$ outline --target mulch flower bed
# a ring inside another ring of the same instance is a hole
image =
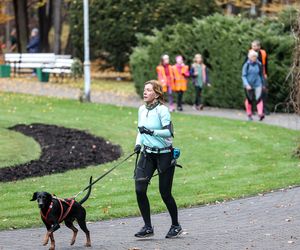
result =
[[[40,124],[33,124],[29,125],[19,124],[8,129],[20,132],[27,136],[33,137],[40,145],[42,151],[39,160],[33,160],[24,164],[0,168],[0,182],[6,182],[19,180],[27,178],[48,175],[56,173],[61,173],[73,169],[82,168],[93,165],[97,165],[109,162],[118,159],[121,155],[121,147],[113,144],[103,138],[92,135],[84,131],[62,127],[54,125]]]

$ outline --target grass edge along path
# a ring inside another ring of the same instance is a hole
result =
[[[174,113],[173,118],[176,131],[174,145],[180,147],[183,152],[179,162],[183,165],[184,169],[177,169],[174,181],[174,195],[179,207],[186,207],[247,196],[293,185],[300,184],[300,163],[298,159],[292,157],[292,152],[298,140],[299,132],[268,125],[218,118],[185,115]],[[135,140],[137,121],[137,109],[87,103],[83,104],[76,101],[16,94],[6,94],[0,93],[0,128],[6,128],[22,122],[28,124],[36,122],[57,125],[85,130],[91,133],[105,138],[113,143],[121,145],[124,153],[123,157],[132,152]],[[70,197],[86,186],[90,175],[97,177],[117,162],[113,162],[103,165],[95,166],[37,178],[31,178],[13,183],[0,183],[1,194],[0,199],[0,229],[40,226],[41,222],[37,204],[29,201],[33,192],[44,189],[61,197]],[[87,221],[93,221],[111,218],[131,216],[139,214],[135,198],[133,177],[134,159],[131,160],[102,180],[93,188],[91,197],[84,205],[87,210]],[[152,212],[167,211],[159,196],[157,178],[154,178],[149,188],[149,194]]]

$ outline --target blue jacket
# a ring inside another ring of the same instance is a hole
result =
[[[30,53],[38,53],[40,49],[40,40],[39,36],[34,36],[36,37],[32,37],[29,42],[27,46],[27,51]]]
[[[172,145],[172,136],[170,130],[163,127],[170,125],[171,119],[170,113],[168,109],[165,105],[160,104],[152,110],[148,110],[143,104],[139,109],[138,116],[138,127],[145,126],[145,127],[154,131],[153,136],[146,134],[141,134],[138,132],[136,140],[136,144],[143,145],[150,147],[164,148]]]
[[[249,60],[247,60],[243,66],[242,73],[242,77],[243,85],[245,88],[248,84],[249,85],[253,88],[259,87],[265,85],[265,81],[263,76],[263,72],[261,63],[258,61],[254,62],[254,63]]]

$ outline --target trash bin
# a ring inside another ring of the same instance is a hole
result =
[[[2,64],[4,65],[0,65],[0,76],[1,78],[10,77],[10,74],[11,70],[10,65],[8,65]]]
[[[43,72],[41,68],[37,68],[36,70],[38,79],[40,82],[48,82],[49,80],[49,73],[45,72]]]

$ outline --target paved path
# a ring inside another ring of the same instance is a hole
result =
[[[65,85],[51,84],[42,84],[38,82],[27,82],[23,83],[4,79],[0,79],[0,91],[20,93],[65,98],[75,99],[79,99],[80,94],[80,90],[78,89],[66,87]],[[102,92],[92,92],[91,100],[94,102],[99,103],[113,104],[122,106],[137,107],[143,103],[137,95],[124,96],[120,96],[116,94],[112,93]],[[207,107],[202,111],[197,111],[193,110],[191,106],[185,104],[183,113],[188,114],[211,116],[218,117],[222,117],[232,119],[245,120],[246,118],[245,112],[240,110],[226,109],[211,108]],[[267,116],[263,123],[280,126],[296,130],[300,130],[300,120],[299,116],[292,114],[272,114],[271,116]]]
[[[300,249],[300,188],[284,190],[260,196],[213,205],[180,210],[179,214],[181,222],[185,232],[180,238],[172,240],[163,239],[170,225],[169,217],[164,213],[153,216],[153,223],[155,227],[155,237],[145,240],[137,240],[132,235],[142,226],[141,218],[128,218],[92,223],[88,224],[92,238],[93,249],[131,249],[142,250],[194,249],[198,250],[207,249],[268,249],[272,250],[281,249]],[[0,232],[0,249],[49,249],[40,245],[46,229],[42,228],[29,229]],[[42,85],[38,83],[14,84],[0,80],[0,91],[14,92],[77,99],[80,94],[78,90],[50,84]],[[142,103],[137,96],[123,97],[105,93],[93,93],[92,101],[97,102],[136,107]],[[184,106],[184,113],[202,115],[213,116],[245,120],[244,111],[208,108],[200,112],[194,111],[190,106]],[[84,235],[80,232],[74,247],[67,246],[72,234],[69,229],[63,227],[55,233],[57,249],[83,249]],[[286,127],[292,129],[300,129],[300,122],[298,116],[283,114],[274,114],[266,118],[265,123]]]
[[[91,232],[93,249],[113,250],[130,249],[157,250],[179,250],[183,249],[204,250],[209,249],[216,250],[220,249],[225,250],[260,249],[280,250],[287,249],[300,249],[300,188],[295,188],[284,191],[280,191],[260,196],[208,206],[179,210],[179,216],[185,233],[177,239],[170,240],[164,238],[170,224],[169,217],[164,213],[153,216],[153,223],[155,227],[155,233],[154,237],[143,240],[139,240],[133,237],[133,235],[142,224],[141,218],[128,218],[87,224]],[[49,249],[40,245],[45,232],[45,228],[30,229],[0,232],[0,249]],[[69,246],[69,242],[71,237],[71,231],[64,226],[55,233],[57,249],[86,249],[83,246],[85,240],[82,231],[79,232],[77,241],[73,247]]]

